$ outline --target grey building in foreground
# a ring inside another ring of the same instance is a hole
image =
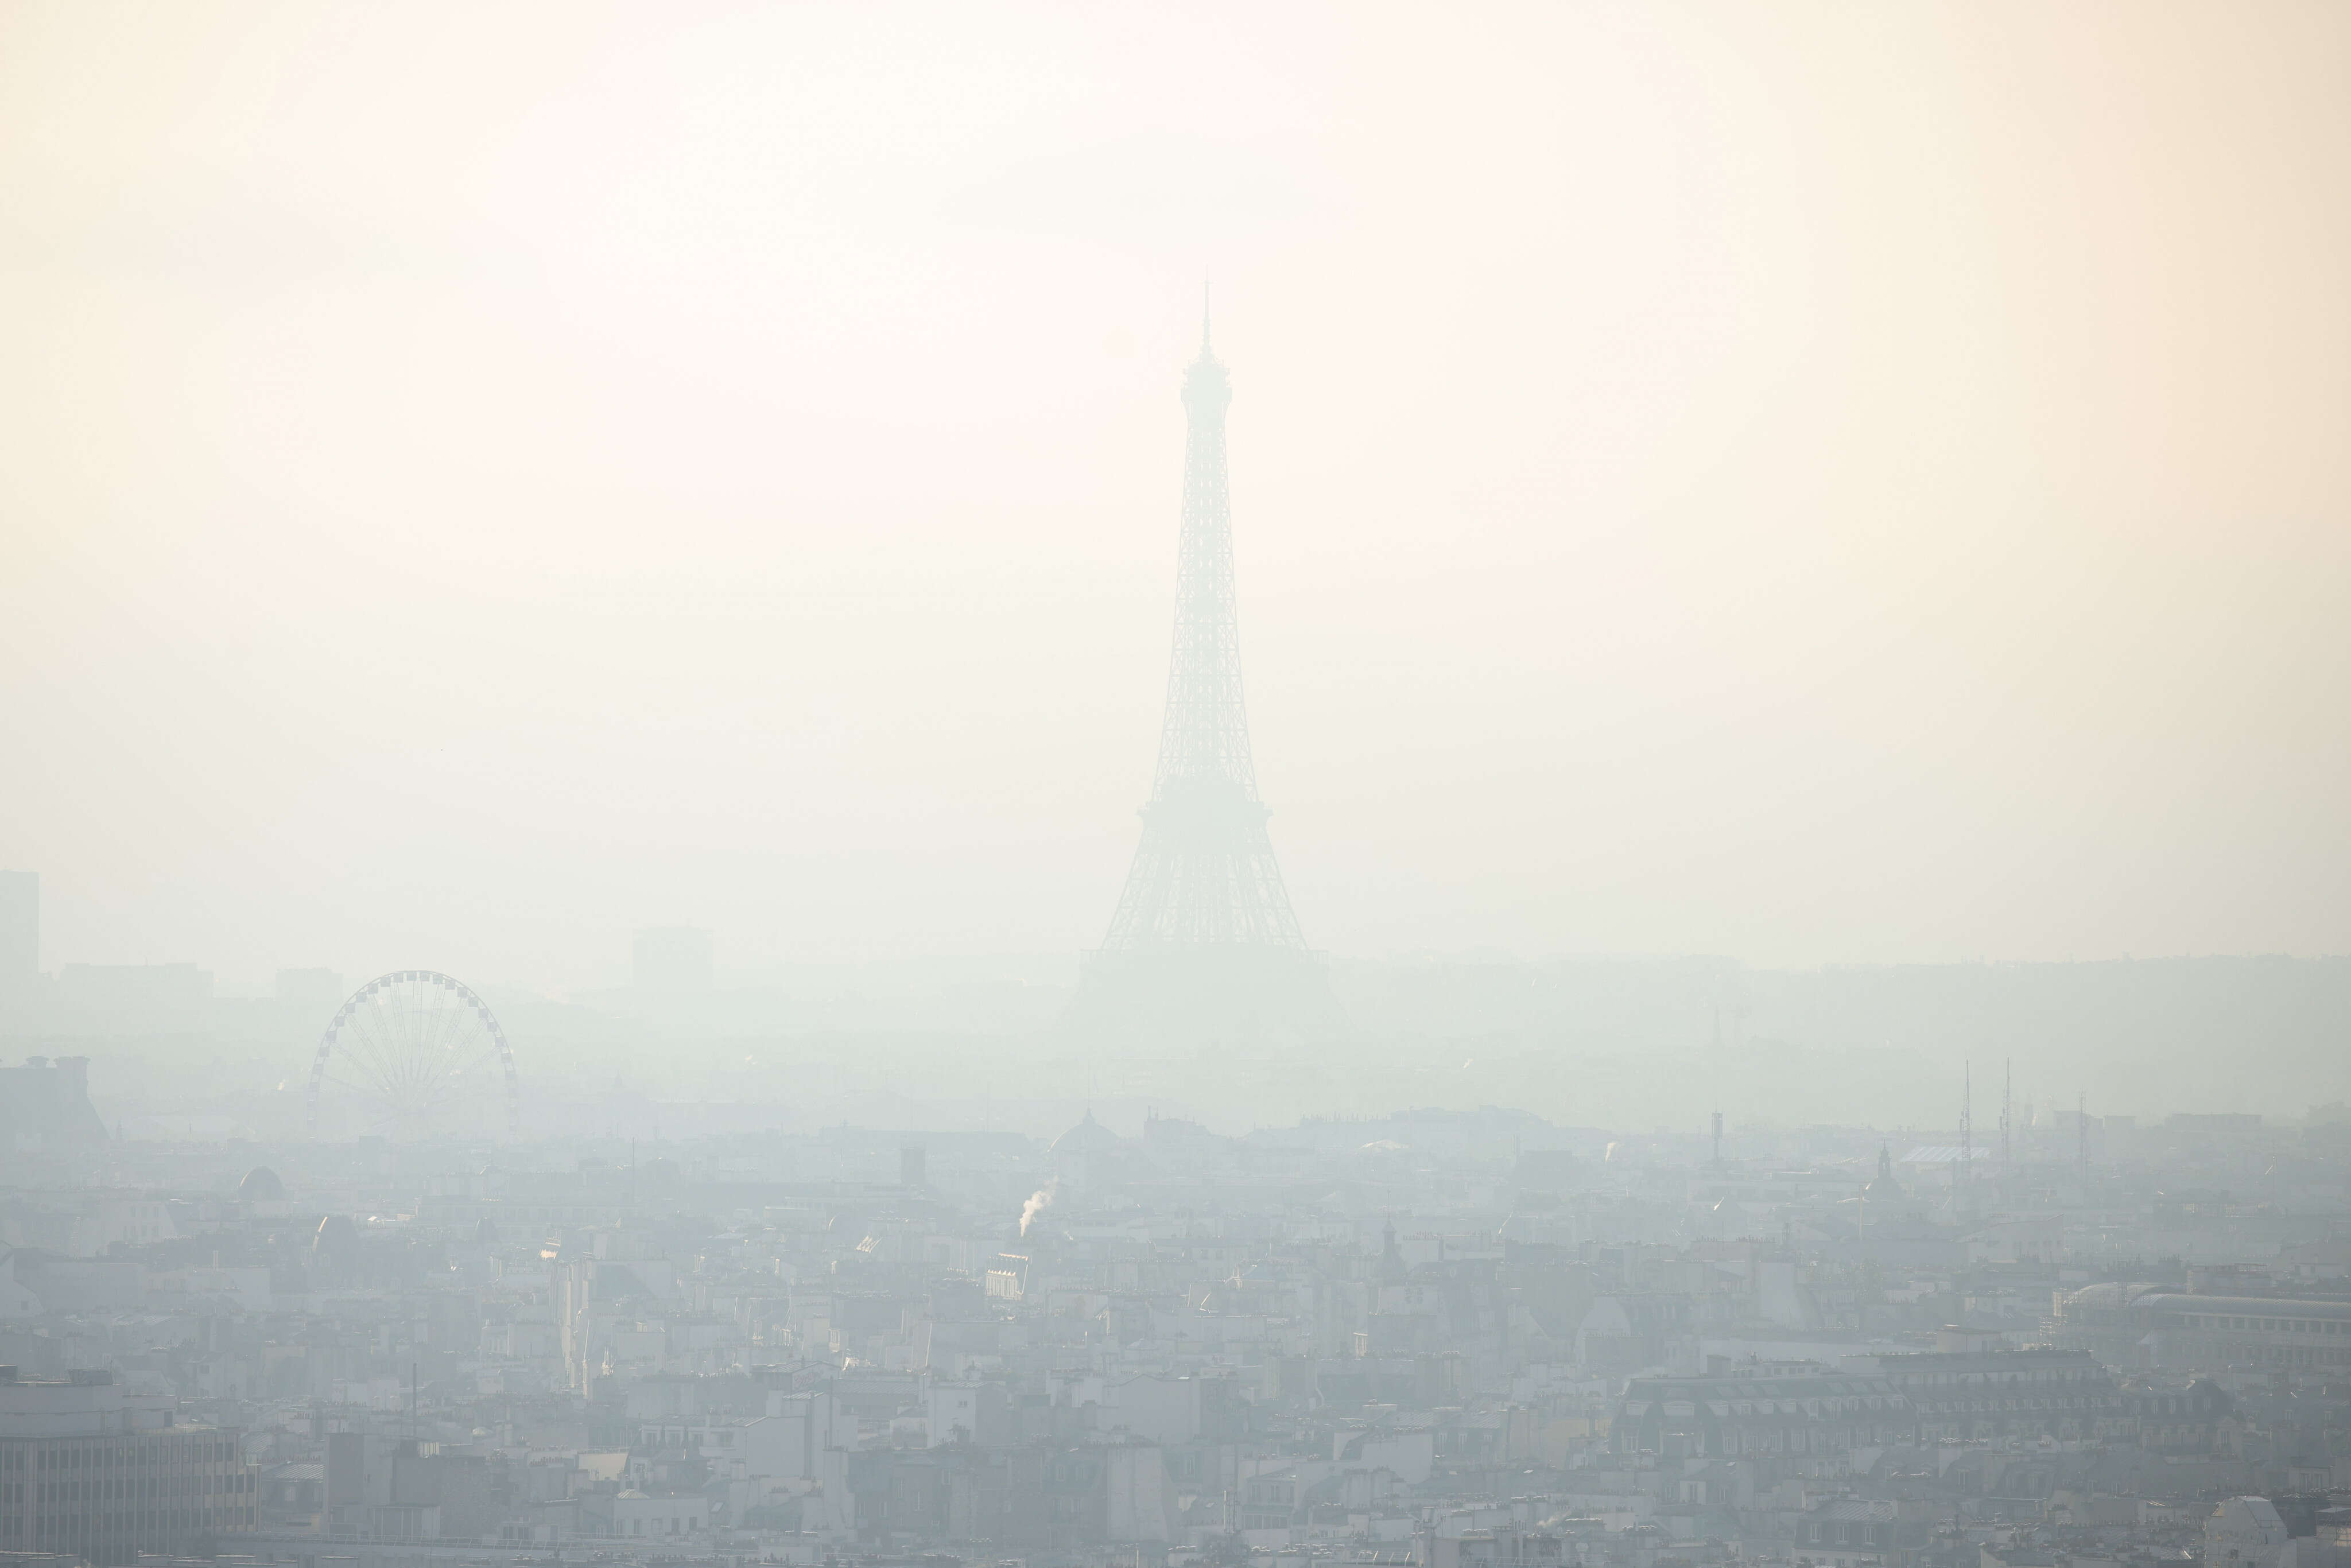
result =
[[[239,1459],[239,1435],[235,1429],[177,1425],[172,1396],[132,1392],[105,1371],[75,1372],[59,1381],[23,1381],[14,1366],[0,1366],[0,1552],[69,1554],[103,1567],[136,1563],[140,1553],[206,1553],[220,1533],[251,1530],[256,1521],[256,1473]]]

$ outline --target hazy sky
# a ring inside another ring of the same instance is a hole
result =
[[[100,5],[0,5],[0,859],[45,874],[47,962],[198,960],[233,980],[291,965],[431,966],[557,988],[590,983],[642,924],[712,925],[726,965],[889,954],[1075,951],[1100,939],[1137,833],[1165,678],[1183,426],[1176,392],[1208,275],[1228,364],[1244,652],[1263,793],[1308,937],[1332,951],[1721,952],[1762,964],[2350,949],[2351,7],[2340,4],[1374,6]]]

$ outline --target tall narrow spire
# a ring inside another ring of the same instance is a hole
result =
[[[1205,316],[1203,357],[1186,371],[1182,395],[1188,420],[1176,623],[1158,764],[1142,841],[1105,942],[1106,949],[1237,943],[1303,949],[1303,942],[1267,835],[1267,812],[1258,796],[1240,669],[1225,429],[1231,388],[1225,368],[1207,354]]]
[[[1271,846],[1255,776],[1240,669],[1226,438],[1230,378],[1211,352],[1209,300],[1204,281],[1202,354],[1185,372],[1181,396],[1187,418],[1175,628],[1158,760],[1140,842],[1102,946],[1090,961],[1071,1021],[1109,1026],[1120,1014],[1169,1026],[1181,1012],[1204,1032],[1230,1035],[1238,1021],[1322,1031],[1337,1019],[1326,976],[1306,946]]]
[[[1972,1091],[1971,1061],[1963,1061],[1963,1103],[1959,1128],[1960,1145],[1956,1166],[1955,1209],[1963,1214],[1972,1211],[1971,1171],[1972,1144]]]

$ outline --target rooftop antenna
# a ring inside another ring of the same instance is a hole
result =
[[[1204,277],[1203,288],[1203,324],[1202,358],[1211,357],[1210,329],[1210,281]]]
[[[1967,1195],[1971,1170],[1972,1112],[1971,1061],[1963,1063],[1963,1103],[1960,1128],[1959,1157],[1956,1169],[1959,1180],[1959,1198],[1963,1202]]]
[[[2012,1059],[2003,1059],[2003,1092],[2000,1122],[2000,1147],[2001,1168],[2001,1178],[2004,1184],[2010,1177],[2011,1163],[2011,1138],[2012,1080]]]

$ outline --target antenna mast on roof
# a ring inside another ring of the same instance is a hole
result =
[[[1956,1201],[1963,1205],[1969,1196],[1969,1186],[1971,1172],[1972,1107],[1971,1062],[1963,1062],[1963,1104],[1960,1124],[1960,1144],[1958,1163],[1956,1168],[1959,1190]]]
[[[2004,1187],[2012,1175],[2011,1145],[2012,1059],[2003,1058],[2003,1091],[1999,1128],[2000,1135],[2001,1179]]]

